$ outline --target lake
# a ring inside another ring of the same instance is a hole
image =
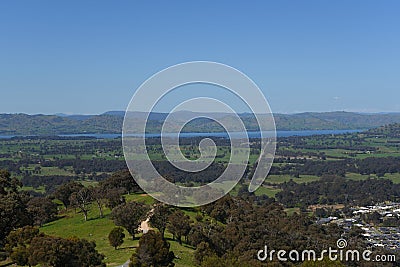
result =
[[[326,135],[352,133],[360,132],[365,130],[302,130],[300,131],[277,131],[277,137],[303,136],[320,135]],[[92,137],[100,139],[107,139],[120,138],[122,134],[68,134],[64,135],[57,135],[63,137]],[[219,133],[181,133],[180,137],[184,138],[197,137],[216,137],[227,138],[228,136],[225,132]],[[244,138],[246,134],[245,132],[234,132],[231,134],[232,138]],[[260,132],[247,132],[249,138],[260,138]],[[9,139],[17,136],[13,135],[0,135],[0,139]],[[149,138],[156,137],[160,137],[160,134],[150,134],[150,133],[145,136]],[[170,137],[177,135],[172,133],[166,133],[165,136]],[[128,136],[140,137],[140,134],[133,134]],[[269,132],[262,133],[267,136],[272,134]],[[26,137],[25,135],[20,137]]]

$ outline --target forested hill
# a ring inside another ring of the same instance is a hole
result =
[[[61,114],[55,115],[38,115],[16,114],[0,114],[0,135],[46,135],[69,134],[98,133],[120,133],[121,130],[124,112],[120,111],[113,111],[98,115],[72,115],[70,116]],[[365,114],[345,112],[310,113],[288,114],[275,114],[274,116],[278,130],[312,130],[335,129],[362,129],[373,128],[389,124],[400,123],[400,113],[378,114]],[[216,123],[210,123],[208,119],[196,119],[187,127],[183,129],[187,132],[217,132],[222,130]],[[148,132],[155,132],[160,129],[163,121],[167,115],[166,113],[151,113],[148,125]],[[240,115],[244,122],[248,130],[257,130],[256,124],[254,118],[250,115],[245,113]],[[137,121],[144,120],[148,114],[141,112],[133,112],[129,115],[134,117]],[[220,113],[218,117],[228,120],[233,115]],[[176,118],[185,118],[190,112],[180,112]]]

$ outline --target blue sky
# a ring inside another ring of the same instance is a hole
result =
[[[273,112],[290,113],[308,111],[327,111],[340,110],[366,112],[400,111],[400,11],[400,1],[254,1],[250,3],[234,1],[12,1],[0,1],[0,113],[82,113],[87,114],[100,113],[110,110],[124,110],[136,88],[150,76],[168,66],[187,61],[200,60],[216,61],[230,65],[242,71],[255,81],[266,95]]]

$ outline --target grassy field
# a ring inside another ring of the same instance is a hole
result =
[[[279,184],[281,183],[290,181],[291,179],[297,183],[302,183],[316,181],[320,179],[321,178],[317,176],[307,175],[300,175],[299,179],[289,175],[268,175],[268,176],[265,181],[265,183],[275,184]]]
[[[146,194],[131,194],[129,195],[125,195],[126,202],[127,201],[133,201],[145,203],[150,205],[154,203],[156,201],[152,197]]]
[[[346,173],[346,178],[353,180],[359,181],[360,180],[365,180],[369,178],[379,178],[375,175],[363,175],[355,173]],[[392,182],[396,184],[400,184],[400,175],[399,173],[396,173],[392,174],[385,174],[384,177],[378,177],[381,179],[388,179],[392,181]]]
[[[39,188],[34,188],[30,186],[24,186],[23,185],[22,190],[29,191],[34,191],[40,193],[45,193],[45,187],[43,186],[37,187]]]
[[[98,211],[93,207],[89,215],[89,220],[85,222],[82,214],[75,214],[74,211],[67,212],[64,217],[58,220],[47,224],[40,229],[43,232],[49,235],[64,237],[70,237],[75,236],[96,242],[98,251],[104,254],[107,266],[116,266],[125,262],[129,259],[133,252],[134,248],[138,246],[138,239],[133,240],[126,231],[125,234],[124,244],[117,250],[110,246],[108,242],[108,234],[115,226],[113,222],[110,218],[110,210],[105,210],[105,218],[98,218]]]
[[[290,216],[294,214],[296,211],[296,213],[300,213],[300,208],[288,208],[284,210],[286,211],[285,212]]]
[[[273,187],[274,186],[261,186],[255,191],[255,195],[259,196],[262,195],[267,195],[269,197],[274,198],[277,193],[281,191],[281,189]]]
[[[69,176],[74,175],[73,169],[71,167],[63,169],[56,167],[42,167],[41,166],[40,175],[47,176],[54,175]],[[34,166],[33,167],[34,169]]]

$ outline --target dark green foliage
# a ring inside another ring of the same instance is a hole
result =
[[[13,231],[8,235],[5,248],[11,259],[15,263],[20,266],[24,266],[29,264],[29,252],[28,250],[33,238],[34,238],[40,235],[43,236],[43,234],[40,234],[38,228],[30,226],[26,226]]]
[[[63,184],[56,189],[54,193],[54,197],[58,199],[64,204],[65,208],[67,208],[70,206],[71,202],[70,203],[70,198],[72,194],[77,192],[83,188],[83,185],[80,183],[73,181],[72,181],[65,184]]]
[[[0,237],[0,249],[4,244],[4,242],[7,235],[13,230],[23,226],[32,224],[32,220],[28,213],[26,204],[29,198],[24,192],[20,192],[19,189],[21,185],[19,181],[15,178],[11,178],[10,172],[4,170],[0,170]]]
[[[227,223],[226,222],[229,218],[231,209],[234,205],[233,198],[229,195],[227,195],[222,198],[218,200],[211,205],[207,205],[202,207],[202,210],[209,214],[214,218],[223,223]]]
[[[216,254],[210,247],[209,243],[205,242],[200,242],[197,246],[196,250],[194,254],[194,257],[196,264],[200,265],[206,258],[207,257],[211,257],[216,256]]]
[[[29,248],[29,262],[31,265],[35,265],[39,264],[47,266],[67,267],[75,266],[88,267],[106,266],[102,261],[104,256],[98,253],[95,248],[96,246],[94,242],[90,242],[84,239],[73,238],[69,239],[65,239],[57,237],[47,236],[38,236],[33,239]]]
[[[319,251],[329,246],[334,247],[336,241],[342,232],[337,225],[324,226],[315,224],[314,219],[304,214],[287,215],[281,204],[275,202],[258,205],[249,200],[238,197],[221,199],[205,207],[204,212],[208,215],[226,222],[225,224],[211,220],[204,220],[193,225],[188,237],[190,244],[196,246],[195,259],[200,266],[261,266],[261,262],[256,259],[257,252],[266,245],[271,249],[299,250],[312,249]],[[351,244],[355,244],[361,247],[365,245],[360,237],[354,236],[348,239]],[[229,204],[229,208],[225,213],[221,213],[221,207],[224,207]]]
[[[33,238],[39,235],[39,230],[37,227],[29,226],[24,226],[26,227],[19,228],[11,232],[7,237],[6,242],[7,240],[6,246],[6,250],[10,252],[11,252],[13,247],[14,248],[20,246],[25,246],[25,247],[30,244]]]
[[[166,228],[168,223],[168,219],[171,213],[171,208],[165,204],[159,203],[154,207],[154,209],[150,218],[150,222],[151,226],[157,228],[160,232],[163,239],[164,237],[165,230]]]
[[[89,151],[85,151],[86,148],[81,148],[77,147],[71,152],[76,157],[73,159],[58,159],[55,161],[46,161],[41,164],[44,167],[59,167],[72,166],[74,170],[74,173],[78,175],[83,173],[90,174],[94,172],[112,172],[117,171],[123,169],[126,165],[124,161],[118,160],[108,160],[103,158],[83,159],[79,157],[80,153],[90,153],[90,150],[95,150],[91,147],[88,148]],[[116,150],[115,143],[103,141],[104,143],[108,145],[107,149],[114,147]],[[66,153],[62,151],[54,149],[58,153],[62,154]],[[103,149],[106,147],[101,147],[101,140],[98,145]],[[96,153],[96,151],[92,151],[92,153]]]
[[[125,228],[133,238],[138,231],[138,228],[141,222],[141,221],[145,220],[149,210],[149,207],[145,204],[132,201],[127,203],[122,204],[114,208],[111,215],[114,222],[117,226],[121,226]]]
[[[191,228],[190,223],[190,218],[189,216],[184,214],[181,210],[175,210],[169,217],[169,222],[167,228],[173,235],[175,239],[180,243],[178,244],[182,244],[182,237],[186,237],[189,233]]]
[[[5,196],[5,195],[18,192],[18,188],[21,187],[21,183],[15,178],[11,178],[11,177],[10,173],[6,170],[0,170],[0,195]]]
[[[50,193],[54,192],[57,187],[63,184],[65,184],[75,179],[74,178],[73,176],[69,176],[51,175],[47,176],[29,175],[25,174],[24,178],[23,176],[21,180],[21,181],[24,186],[31,186],[36,189],[40,187],[41,186],[45,186],[46,192]]]
[[[124,189],[125,189],[128,194],[136,192],[137,193],[142,191],[131,174],[128,169],[126,169],[119,171],[115,172],[109,177],[105,180],[101,182],[101,186],[106,190],[123,188]]]
[[[344,178],[332,176],[325,176],[321,178],[321,180],[308,183],[300,184],[291,181],[281,184],[282,191],[276,194],[278,201],[284,204],[288,207],[302,206],[303,207],[314,204],[349,204],[362,206],[389,200],[397,201],[400,195],[400,184],[394,184],[391,180],[381,179],[368,179],[359,181],[349,180]]]
[[[228,258],[224,257],[226,258],[219,257],[215,255],[211,255],[213,256],[208,256],[204,257],[204,259],[199,265],[199,266],[204,267],[228,267],[226,266],[233,267],[259,267],[263,266],[261,262],[253,261],[238,260],[236,257]],[[282,266],[278,264],[279,265],[271,265],[274,266]]]
[[[108,208],[112,209],[118,206],[119,205],[124,204],[126,201],[124,196],[123,195],[126,190],[122,188],[110,188],[112,189],[108,189],[105,191],[106,205]]]
[[[306,261],[304,262],[299,266],[304,267],[318,267],[322,266],[327,267],[344,267],[345,265],[339,261],[332,261],[327,258],[324,259],[324,260],[316,262],[314,261]]]
[[[7,238],[6,250],[9,254],[11,259],[18,265],[22,266],[29,265],[35,265],[63,267],[78,266],[86,267],[105,266],[102,262],[104,256],[98,253],[94,242],[90,242],[84,239],[73,238],[65,239],[64,238],[48,236],[41,233],[40,234],[38,229],[34,227],[26,226],[10,233]]]
[[[10,255],[10,258],[16,265],[20,266],[24,266],[29,265],[29,253],[26,247],[16,247]]]
[[[31,216],[32,216],[34,224],[38,226],[42,226],[43,224],[51,221],[54,220],[57,214],[57,204],[56,204],[49,199],[44,197],[32,197],[27,204],[27,209]]]
[[[122,245],[124,241],[125,236],[123,228],[119,227],[116,227],[112,229],[108,236],[108,238],[110,245],[117,249],[117,247]]]
[[[172,182],[180,182],[184,183],[188,182],[189,183],[193,182],[198,183],[207,183],[213,181],[223,173],[226,167],[223,163],[214,162],[204,170],[200,172],[194,172],[192,173],[181,170],[177,168],[167,161],[152,161],[154,166],[161,175]]]
[[[130,267],[143,267],[152,266],[157,267],[166,266],[170,267],[174,266],[173,260],[174,258],[174,253],[171,251],[169,251],[170,245],[167,241],[163,240],[160,233],[151,230],[142,236],[139,241],[139,246],[133,254],[131,258]]]

